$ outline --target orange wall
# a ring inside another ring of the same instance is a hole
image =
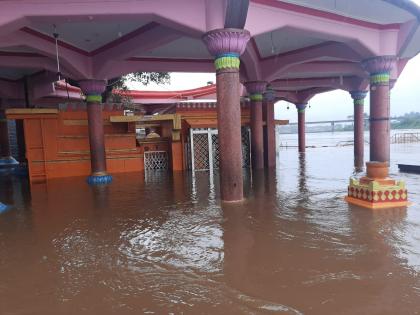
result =
[[[51,178],[78,176],[87,176],[91,173],[90,164],[90,154],[87,121],[87,114],[83,111],[75,112],[59,112],[55,115],[40,115],[34,114],[23,116],[25,133],[26,151],[29,167],[30,181],[44,181]],[[144,168],[143,155],[140,148],[136,144],[134,129],[130,128],[132,132],[128,134],[128,123],[109,123],[109,115],[123,115],[121,111],[103,111],[105,138],[105,144],[107,164],[107,168],[110,173],[133,172],[141,172]]]
[[[87,176],[91,173],[90,164],[90,151],[89,147],[87,113],[82,109],[72,110],[70,106],[66,111],[60,111],[56,113],[38,113],[34,112],[23,114],[14,114],[8,115],[8,119],[24,119],[26,151],[29,167],[30,181],[44,181],[50,178],[78,176]],[[184,170],[184,146],[189,128],[217,128],[217,116],[215,108],[201,109],[177,109],[176,111],[182,118],[181,141],[172,141],[174,122],[170,120],[160,122],[160,130],[161,138],[155,139],[146,139],[137,143],[134,123],[111,123],[109,117],[123,115],[123,110],[106,110],[105,106],[103,113],[107,167],[109,173],[139,172],[144,170],[144,164],[143,155],[145,151],[164,151],[168,152],[170,168],[175,171]],[[249,125],[249,108],[242,106],[242,125]]]

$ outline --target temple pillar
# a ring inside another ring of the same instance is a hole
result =
[[[305,130],[305,111],[307,104],[308,103],[302,103],[298,104],[295,104],[298,114],[298,147],[299,153],[305,153],[306,147],[306,143],[305,139],[306,135]]]
[[[250,96],[251,105],[250,103],[251,120],[250,124],[251,128],[251,156],[252,168],[256,170],[264,168],[264,147],[263,124],[262,104],[263,98],[263,92],[265,91],[267,83],[263,81],[254,81],[250,82],[246,82],[245,86]]]
[[[86,96],[88,122],[89,140],[91,160],[91,174],[88,178],[88,184],[105,184],[112,181],[112,176],[107,173],[103,122],[102,113],[102,98],[101,94],[105,91],[106,85],[106,81],[102,80],[84,80],[79,82],[80,88]]]
[[[390,72],[396,64],[396,58],[393,56],[376,57],[363,61],[362,65],[370,74],[370,162],[366,162],[366,176],[361,177],[360,179],[350,178],[346,200],[351,204],[364,207],[371,209],[380,209],[405,207],[409,206],[407,189],[404,181],[399,180],[395,180],[389,177],[390,145],[390,99],[389,95],[390,89]]]
[[[265,146],[264,148],[265,160],[265,164],[266,168],[275,168],[276,164],[276,144],[275,129],[276,131],[275,124],[274,110],[275,96],[275,91],[268,86],[264,95],[264,102],[263,104],[265,109],[264,112],[266,124],[265,140],[264,142]]]
[[[357,170],[363,169],[364,163],[364,100],[367,94],[367,91],[351,91],[350,93],[354,103],[354,165]]]
[[[370,74],[370,161],[389,162],[390,160],[390,86],[389,82],[391,69],[395,66],[396,60],[395,56],[381,56],[368,59],[363,61],[362,65]]]
[[[239,71],[240,61],[239,56],[243,53],[250,38],[249,32],[241,29],[221,29],[208,32],[203,36],[203,40],[209,51],[215,58],[216,77],[217,89],[217,112],[219,143],[220,157],[220,191],[222,201],[231,202],[243,200],[243,180],[242,157],[241,128],[240,91]]]

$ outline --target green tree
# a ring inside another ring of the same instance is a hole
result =
[[[392,128],[397,129],[419,129],[420,127],[420,113],[416,112],[410,112],[412,113],[407,113],[404,115],[396,118],[398,122],[393,122],[392,124]]]

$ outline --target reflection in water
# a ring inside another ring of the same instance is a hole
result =
[[[299,192],[303,195],[301,196],[306,196],[308,192],[308,189],[306,183],[307,178],[306,175],[306,162],[305,155],[304,153],[300,153],[299,156],[299,171],[298,175],[299,185]]]
[[[30,186],[18,178],[0,177],[0,199],[16,206],[12,210],[0,216],[0,313],[5,314],[311,314],[411,314],[420,309],[420,217],[417,205],[405,210],[370,211],[348,205],[343,201],[348,178],[353,173],[352,148],[327,148],[307,151],[305,158],[298,159],[295,151],[279,151],[277,171],[245,173],[246,200],[238,204],[220,204],[217,173],[211,182],[207,172],[192,174],[176,172],[172,175],[143,177],[134,174],[116,175],[111,185],[89,187],[83,178],[52,180],[46,184]],[[420,204],[420,183],[417,175],[397,175],[406,179],[413,202]]]

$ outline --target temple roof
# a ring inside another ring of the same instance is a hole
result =
[[[230,25],[249,30],[251,38],[241,59],[241,81],[265,80],[273,84],[280,97],[286,97],[289,92],[314,94],[333,89],[351,90],[356,86],[367,86],[368,75],[361,65],[361,61],[374,56],[392,55],[397,57],[397,64],[390,74],[395,81],[409,60],[420,52],[419,8],[413,1],[399,0],[251,0],[248,7],[246,0],[147,0],[131,2],[87,0],[76,4],[62,0],[23,0],[17,1],[3,0],[1,5],[2,17],[0,24],[0,87],[28,78],[35,81],[43,70],[55,75],[57,68],[54,33],[58,33],[58,47],[61,73],[64,77],[74,79],[110,79],[135,71],[194,72],[214,72],[213,60],[201,38],[206,32]],[[6,98],[15,93],[0,89],[0,97]]]
[[[148,91],[130,90],[126,91],[122,90],[114,90],[113,93],[120,93],[131,98],[134,103],[141,103],[145,104],[156,103],[175,103],[181,101],[203,99],[207,100],[216,98],[216,85],[214,84],[209,85],[193,89],[186,90],[170,91]]]

